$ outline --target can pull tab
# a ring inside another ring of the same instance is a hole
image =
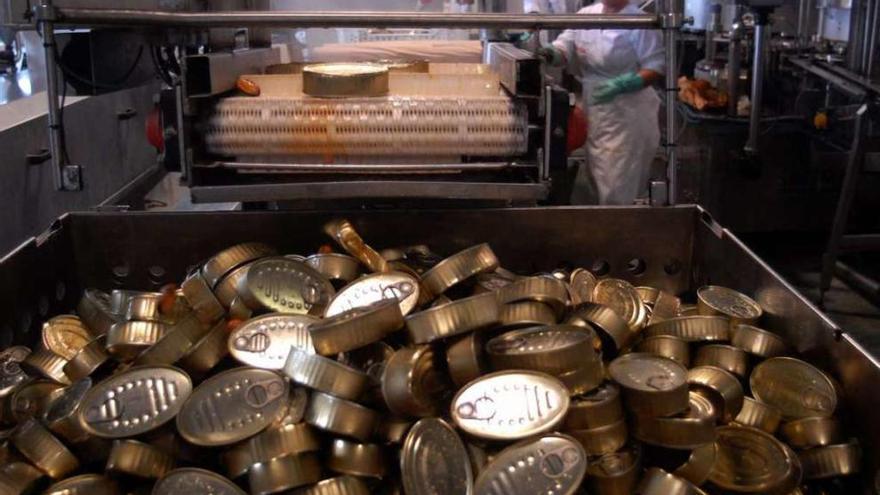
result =
[[[337,219],[329,221],[324,227],[324,232],[331,237],[350,254],[366,265],[372,272],[385,272],[389,270],[387,262],[382,256],[365,242],[347,219]]]
[[[248,405],[255,409],[261,409],[280,397],[283,393],[285,388],[282,380],[279,378],[265,380],[251,384],[245,391],[245,400]]]
[[[540,466],[542,473],[549,478],[557,478],[565,475],[580,461],[581,457],[580,453],[574,448],[567,446],[548,452],[542,452]]]

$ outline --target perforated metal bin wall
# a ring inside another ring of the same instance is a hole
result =
[[[83,288],[94,287],[109,290],[120,287],[152,290],[168,282],[180,282],[188,269],[229,244],[258,240],[278,246],[284,253],[310,253],[329,241],[320,228],[330,217],[347,216],[367,241],[377,248],[425,243],[440,254],[450,254],[479,242],[489,242],[506,268],[526,272],[549,270],[561,265],[603,267],[612,276],[626,279],[637,285],[651,285],[676,293],[688,293],[707,283],[725,285],[752,295],[766,310],[760,325],[783,335],[806,359],[832,372],[847,394],[842,413],[862,439],[866,454],[865,486],[872,486],[880,452],[880,423],[876,420],[880,405],[880,365],[869,353],[811,304],[728,231],[719,226],[698,205],[666,208],[630,207],[576,207],[415,211],[142,213],[74,213],[63,216],[39,238],[31,239],[0,261],[0,345],[35,342],[41,322],[49,315],[72,311]]]

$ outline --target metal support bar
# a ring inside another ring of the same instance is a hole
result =
[[[43,19],[40,26],[42,34],[46,72],[48,106],[47,110],[48,130],[53,182],[55,189],[61,191],[66,190],[62,172],[63,161],[62,156],[62,132],[59,108],[57,71],[55,55],[57,51],[55,38],[54,23],[49,19]],[[40,12],[50,12],[52,8],[51,0],[44,0],[40,8]]]
[[[865,121],[868,111],[868,105],[864,104],[857,112],[854,128],[854,137],[846,168],[845,175],[833,222],[831,233],[826,251],[823,255],[823,264],[820,282],[820,304],[826,291],[830,288],[833,275],[852,204],[855,196],[857,183],[861,174],[860,167],[862,163],[863,151],[867,125]]]
[[[762,104],[763,82],[764,84],[765,47],[767,31],[766,18],[764,22],[756,22],[754,34],[754,49],[752,73],[751,98],[751,106],[748,139],[745,146],[745,153],[753,155],[758,153],[758,142]]]
[[[259,11],[191,12],[143,11],[139,10],[58,8],[58,23],[70,25],[87,26],[113,25],[121,26],[194,27],[244,27],[248,26],[273,27],[325,28],[332,27],[374,27],[475,28],[498,28],[532,30],[554,29],[651,29],[660,26],[656,16],[646,14],[534,15],[495,13],[454,14],[419,12],[337,12]]]
[[[679,0],[666,0],[663,15],[664,38],[666,51],[665,92],[666,122],[666,135],[665,146],[667,158],[667,171],[668,203],[674,206],[677,202],[677,180],[676,121],[676,107],[678,90],[677,79],[677,55],[676,50],[679,31],[683,20],[683,2]]]
[[[474,171],[494,171],[515,168],[536,168],[532,165],[518,164],[510,162],[456,163],[416,164],[355,164],[279,163],[233,162],[215,162],[212,166],[243,171],[269,172],[312,173],[338,173],[342,172],[363,173],[452,173]]]

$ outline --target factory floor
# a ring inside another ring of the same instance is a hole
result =
[[[778,234],[762,235],[753,234],[739,236],[761,257],[815,304],[819,305],[819,286],[821,270],[821,259],[827,240],[825,236],[814,234]],[[858,341],[876,355],[880,355],[880,308],[839,280],[834,278],[831,289],[825,294],[824,304],[820,306],[824,312],[844,329],[856,337]],[[857,258],[842,258],[849,263],[876,279],[880,273],[880,256],[861,256]]]

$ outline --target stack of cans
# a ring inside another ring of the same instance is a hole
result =
[[[717,285],[698,288],[692,306],[659,288],[637,287],[617,278],[599,278],[584,268],[521,276],[504,269],[488,244],[475,245],[443,259],[424,245],[375,251],[346,220],[334,220],[325,229],[345,253],[333,253],[328,245],[312,256],[286,255],[260,243],[234,245],[198,265],[181,284],[155,292],[86,290],[74,315],[58,315],[46,321],[37,347],[11,346],[0,354],[0,418],[5,426],[0,445],[0,495],[44,492],[52,494],[308,494],[312,495],[409,494],[554,494],[641,495],[852,493],[861,464],[861,449],[840,420],[841,390],[832,376],[790,354],[790,345],[762,325],[762,306],[744,294]]]

